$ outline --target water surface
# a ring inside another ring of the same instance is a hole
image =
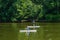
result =
[[[30,33],[30,34],[29,38],[26,34],[27,33],[20,33],[19,30],[24,29],[28,26],[32,26],[32,23],[28,22],[24,22],[26,23],[0,23],[0,40],[60,40],[60,23],[43,23],[37,22],[34,24],[40,26],[40,28],[36,29],[38,31],[35,33]]]

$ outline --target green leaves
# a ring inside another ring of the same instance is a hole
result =
[[[1,18],[0,21],[3,22],[11,22],[12,20],[11,19],[15,13],[17,12],[15,7],[14,5],[16,4],[14,4],[16,0],[7,0],[3,1],[5,0],[0,0],[0,15],[1,13],[0,18]],[[15,12],[15,11],[16,11],[16,12]]]
[[[60,16],[59,16],[58,15],[60,15],[60,11],[59,12],[60,8],[59,10],[60,6],[60,4],[59,0],[54,0],[56,1],[52,0],[7,0],[3,1],[5,0],[0,0],[0,21],[3,22],[4,21],[5,22],[9,21],[7,22],[12,22],[24,20],[34,20],[32,19],[38,20],[42,20],[40,19],[47,20],[53,20],[54,19],[55,21],[55,18],[58,20],[60,20],[59,18],[60,18]],[[56,15],[58,16],[56,16],[54,17],[54,15]],[[58,18],[59,19],[57,19],[57,18]]]
[[[27,0],[25,1],[21,0],[20,3],[21,1],[21,6],[19,2],[17,5],[19,5],[17,7],[18,9],[16,10],[20,12],[18,13],[23,16],[20,16],[24,19],[28,19],[28,18],[32,20],[32,17],[34,19],[36,15],[36,13],[37,15],[40,8],[41,10],[41,5],[36,5],[33,3],[31,2],[33,1]],[[21,20],[22,20],[22,19],[21,18]]]

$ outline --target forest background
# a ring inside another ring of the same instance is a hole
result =
[[[60,21],[60,0],[0,0],[0,22],[17,22],[26,21],[30,21],[34,20],[37,21],[52,21],[57,22],[55,21]]]

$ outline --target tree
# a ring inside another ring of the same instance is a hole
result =
[[[17,12],[14,2],[15,4],[16,0],[4,0],[6,1],[2,0],[0,2],[1,7],[0,5],[0,22],[10,22],[14,19],[11,18],[14,18],[15,13],[16,15],[16,10]]]
[[[51,19],[53,21],[53,18],[54,20],[58,17],[54,17],[55,15],[60,15],[60,12],[59,11],[60,9],[59,10],[60,6],[59,5],[60,4],[60,1],[59,0],[31,0],[32,2],[35,3],[36,5],[42,5],[43,7],[42,9],[43,10],[43,13],[42,14],[43,14],[43,17],[40,18],[40,19],[43,18],[43,20],[45,19],[45,20],[50,20]],[[59,20],[59,16],[57,20]],[[49,19],[48,17],[50,17]],[[49,15],[47,16],[47,15]],[[52,17],[51,17],[52,16]],[[46,19],[47,18],[47,19]]]
[[[38,17],[41,11],[41,5],[36,5],[33,3],[31,2],[33,1],[27,0],[23,1],[25,0],[20,0],[18,4],[17,2],[17,9],[20,15],[19,19],[22,20],[22,19],[29,20],[37,19],[37,15]]]

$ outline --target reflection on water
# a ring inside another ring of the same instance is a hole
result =
[[[35,33],[30,33],[30,35],[31,36],[27,37],[26,33],[20,33],[19,31],[20,29],[24,29],[28,26],[31,26],[33,24],[31,23],[27,22],[29,23],[5,23],[1,24],[0,22],[0,40],[60,40],[60,23],[36,23],[36,25],[42,26],[40,28],[36,29],[38,31]]]

